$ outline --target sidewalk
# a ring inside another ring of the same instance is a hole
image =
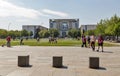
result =
[[[88,48],[74,47],[47,47],[43,46],[39,47],[19,46],[15,46],[11,48],[4,47],[0,47],[0,76],[119,76],[120,74],[120,47],[104,47],[104,52],[93,52],[92,49]],[[18,56],[22,56],[20,55],[30,55],[30,65],[32,65],[32,67],[18,67],[17,64],[17,60]],[[63,56],[63,65],[66,67],[64,68],[53,68],[52,65],[52,57],[54,56]],[[100,65],[101,69],[90,69],[89,66],[89,57],[99,57],[100,59]]]

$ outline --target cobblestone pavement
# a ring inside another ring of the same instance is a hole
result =
[[[21,46],[15,46],[10,48],[4,47],[0,47],[0,76],[120,76],[120,47],[105,47],[104,50],[106,52],[93,52],[90,48],[72,47],[39,47]],[[18,67],[17,64],[18,59],[17,61],[18,56],[22,56],[23,55],[30,55],[30,63],[31,67]],[[63,56],[63,63],[64,67],[62,68],[53,68],[52,65],[52,57],[54,56]],[[89,57],[99,57],[100,59],[100,69],[90,69],[89,66]]]

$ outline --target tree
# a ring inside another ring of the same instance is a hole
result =
[[[15,30],[14,32],[16,37],[20,37],[21,33],[21,31]]]
[[[120,37],[120,22],[117,24],[116,24],[113,30],[114,30],[115,34],[117,37],[117,42],[118,40],[119,35]]]
[[[30,36],[34,35],[33,34],[32,30],[31,32],[30,30]]]
[[[50,35],[49,31],[48,30],[44,30],[44,38],[48,38]]]
[[[120,18],[116,15],[115,15],[109,19],[106,24],[107,26],[106,30],[105,31],[106,33],[111,35],[115,35],[115,30],[113,30],[116,24],[118,24],[120,22]]]
[[[39,32],[41,31],[40,28],[37,28],[35,31],[35,33],[34,38],[38,38],[39,36]]]
[[[7,31],[3,29],[0,29],[0,38],[6,38],[7,36]]]
[[[21,31],[21,36],[29,36],[29,35],[28,31],[24,30]]]
[[[101,20],[97,25],[97,27],[95,31],[96,36],[97,35],[102,34],[100,35],[105,35],[106,24],[107,20]]]
[[[119,26],[120,21],[120,17],[119,17],[116,15],[113,16],[108,20],[107,27],[105,31],[107,34],[112,35],[115,40],[115,35],[117,38],[118,41],[119,32],[120,33],[119,31],[120,29],[119,30],[120,24]]]
[[[39,36],[43,38],[47,38],[51,35],[50,34],[48,30],[42,30],[39,32]]]
[[[81,36],[81,34],[80,30],[75,29],[71,29],[68,31],[68,35],[73,38],[76,38]]]
[[[54,37],[58,37],[59,35],[59,31],[56,29],[49,29],[50,36]]]
[[[85,32],[85,34],[90,36],[90,35],[94,34],[96,30],[89,30]]]
[[[116,36],[118,41],[118,36],[120,36],[120,30],[119,32],[120,28],[120,17],[115,14],[115,15],[110,18],[111,19],[102,20],[96,25],[98,25],[96,30],[96,34],[100,34],[105,35],[113,36],[113,40],[114,40]]]

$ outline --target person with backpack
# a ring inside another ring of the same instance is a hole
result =
[[[87,47],[86,44],[86,37],[84,36],[82,36],[82,47],[85,47],[83,46]]]
[[[98,50],[97,51],[98,53],[101,45],[102,51],[103,53],[103,43],[104,39],[103,39],[102,35],[99,35],[98,40]]]

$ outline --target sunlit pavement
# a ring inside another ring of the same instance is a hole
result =
[[[21,46],[15,46],[10,48],[4,47],[0,47],[0,76],[120,76],[120,47],[106,47],[104,48],[104,52],[93,52],[90,48],[72,47],[39,47]],[[18,56],[22,56],[23,55],[30,55],[30,63],[31,67],[18,67],[17,64],[18,59],[17,61]],[[63,65],[66,67],[64,68],[53,68],[52,65],[52,57],[54,56],[63,56]],[[89,66],[89,57],[99,57],[100,59],[100,69],[90,69]]]

